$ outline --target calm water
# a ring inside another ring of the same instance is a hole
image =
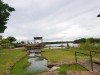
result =
[[[41,56],[41,54],[31,53],[30,52],[28,62],[32,63],[27,67],[27,71],[37,72],[38,71],[45,71],[50,69],[47,67],[48,65],[48,63],[46,59]]]
[[[66,47],[67,47],[67,44],[67,43],[64,43],[60,44],[47,44],[46,47],[55,48],[61,48],[61,46]],[[80,44],[69,43],[68,44],[70,47],[78,47],[79,45]]]
[[[44,59],[40,53],[33,53],[37,50],[32,50],[30,51],[31,53],[30,52],[29,57],[28,62],[32,63],[27,67],[27,71],[33,71],[31,72],[41,71],[45,71],[50,69],[46,66],[48,66],[48,62],[45,58]],[[46,47],[48,47],[52,48],[50,47],[55,48],[62,48],[59,46],[63,45],[65,48],[67,45],[67,43],[63,43],[65,44],[47,44]],[[80,45],[78,44],[69,43],[69,46],[72,47],[78,47]]]

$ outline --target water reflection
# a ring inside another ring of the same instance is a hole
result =
[[[79,44],[69,43],[63,43],[61,44],[46,44],[46,47],[53,48],[64,48],[68,46],[69,44],[69,47],[79,47]]]
[[[32,63],[27,67],[28,72],[29,71],[35,72],[38,71],[45,71],[50,69],[47,67],[48,65],[48,63],[46,59],[42,57],[40,53],[36,54],[38,53],[34,53],[34,50],[33,53],[30,53],[29,56],[28,62]]]
[[[31,58],[41,56],[41,54],[31,53],[30,55],[29,53],[29,58]]]

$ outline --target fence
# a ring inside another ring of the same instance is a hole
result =
[[[77,64],[77,54],[82,54],[83,55],[90,56],[91,70],[93,71],[93,64],[92,55],[91,54],[87,54],[80,52],[76,52],[75,50],[75,60]]]
[[[75,60],[77,64],[77,61],[78,57],[77,59],[78,54],[87,55],[85,56],[90,56],[90,59],[91,71],[93,71],[93,58],[92,60],[93,56],[92,54],[94,51],[96,55],[97,53],[97,56],[100,52],[100,51],[90,50],[90,54],[88,54],[80,52],[75,51]]]

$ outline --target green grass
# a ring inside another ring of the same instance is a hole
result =
[[[15,50],[5,49],[0,49],[0,53],[6,53],[4,54],[0,54],[0,74],[6,73],[10,72],[10,68],[9,70],[10,66],[13,66],[11,65],[17,61],[15,60],[17,60],[22,57],[26,55],[27,53],[25,51],[21,51],[24,49]]]
[[[52,49],[46,49],[45,52],[42,53],[43,56],[47,58],[49,62],[62,62],[68,60],[74,60],[74,52],[66,50],[67,49],[56,49],[58,50]]]
[[[86,69],[80,65],[78,64],[73,64],[69,65],[63,64],[64,65],[60,65],[60,69],[58,69],[59,73],[64,74],[68,71],[87,71],[87,69]]]
[[[42,53],[43,56],[47,58],[49,62],[53,63],[56,62],[60,62],[73,61],[75,60],[75,51],[79,51],[79,50],[72,48],[68,49],[70,50],[64,49],[45,49],[45,52]],[[79,59],[83,60],[87,58],[88,60],[89,56],[79,55],[78,53],[78,59]],[[82,52],[82,51],[81,50],[81,52]],[[85,52],[85,51],[84,50],[84,52]]]
[[[17,75],[21,74],[21,75],[25,74],[23,75],[35,75],[43,72],[45,71],[36,71],[38,72],[27,71],[26,67],[30,65],[30,63],[28,61],[28,56],[27,56],[21,60],[17,63],[15,65],[13,69],[12,70],[12,74],[16,74]]]
[[[68,49],[47,49],[43,50],[46,52],[42,52],[43,57],[45,57],[49,60],[47,61],[52,63],[57,62],[63,62],[74,61],[75,59],[75,57],[74,52],[77,51],[82,52],[88,54],[89,54],[89,50],[86,50],[78,48],[70,48]],[[0,54],[0,74],[6,73],[9,72],[9,68],[12,64],[16,62],[16,60],[17,60],[25,55],[26,55],[27,52],[23,50],[25,49],[14,50],[6,49],[5,49],[0,49],[0,53],[6,53],[4,54]],[[22,74],[21,73],[25,75],[26,74],[30,74],[28,75],[32,74],[36,74],[41,72],[32,73],[34,72],[27,72],[25,69],[26,66],[30,64],[27,62],[27,57],[25,58],[18,63],[17,63],[12,71],[12,73],[18,74]],[[79,55],[78,56],[78,60],[90,59],[89,58],[89,56]],[[98,55],[98,56],[94,54],[93,56],[96,58],[100,58],[100,55]],[[74,70],[74,67],[73,68]]]
[[[26,73],[26,70],[25,69],[30,63],[27,61],[28,57],[26,57],[24,58],[15,64],[12,70],[12,73],[15,74],[19,74]]]

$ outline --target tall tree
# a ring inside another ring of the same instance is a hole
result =
[[[11,7],[7,4],[6,4],[1,0],[0,1],[0,33],[3,33],[7,27],[8,26],[4,26],[6,25],[11,12],[16,10],[12,7]]]
[[[82,38],[80,39],[74,40],[74,43],[85,43],[86,42],[86,38]]]
[[[1,42],[1,44],[11,44],[11,42],[7,39],[2,39]]]
[[[17,38],[10,36],[6,38],[8,39],[6,40],[9,40],[11,43],[17,40],[15,39]]]
[[[1,34],[0,37],[0,42],[2,40],[3,36]]]

